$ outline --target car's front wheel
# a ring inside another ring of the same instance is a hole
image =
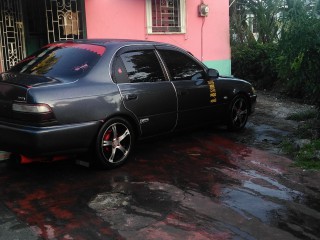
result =
[[[249,111],[249,107],[248,102],[245,96],[239,95],[235,97],[231,103],[229,110],[228,125],[229,130],[235,131],[240,130],[244,128],[248,119]]]
[[[108,169],[114,168],[123,164],[128,158],[132,150],[134,142],[134,133],[131,124],[126,120],[122,118],[114,118],[107,121],[100,130],[97,138],[96,145],[96,153],[95,164],[98,168]]]

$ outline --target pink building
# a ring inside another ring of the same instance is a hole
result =
[[[116,38],[141,39],[171,43],[187,50],[204,62],[209,67],[218,69],[222,75],[231,75],[231,62],[229,38],[229,1],[223,0],[94,0],[0,0],[0,58],[1,62],[0,70],[9,68],[24,57],[43,45],[55,41],[85,38]]]

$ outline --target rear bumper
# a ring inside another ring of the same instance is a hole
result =
[[[0,150],[34,156],[41,156],[65,153],[79,152],[87,150],[90,147],[98,133],[101,123],[102,122],[96,121],[94,122],[90,122],[55,126],[45,127],[36,127],[26,126],[8,123],[0,122]]]

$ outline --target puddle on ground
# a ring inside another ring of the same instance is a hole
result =
[[[254,137],[256,142],[269,142],[275,145],[276,145],[282,142],[280,141],[289,134],[287,131],[282,131],[284,130],[277,129],[272,126],[264,124],[259,124],[261,125],[254,125],[252,126],[254,130]]]
[[[269,224],[273,222],[277,212],[286,210],[284,206],[279,203],[273,202],[269,198],[275,197],[281,199],[289,199],[289,196],[283,196],[275,193],[267,195],[266,200],[264,194],[259,194],[259,186],[251,187],[244,182],[244,186],[231,188],[224,187],[221,192],[221,196],[215,199],[205,195],[195,190],[184,190],[170,184],[155,182],[143,183],[145,182],[131,182],[130,191],[126,194],[119,194],[101,193],[89,203],[89,206],[96,211],[98,215],[110,224],[115,229],[119,230],[122,236],[126,238],[140,239],[141,238],[150,239],[154,234],[160,237],[165,237],[169,239],[180,239],[188,237],[184,239],[193,239],[196,235],[198,239],[230,239],[236,236],[245,236],[245,239],[266,239],[259,236],[278,236],[284,239],[295,239],[292,235],[279,229],[275,228],[270,233],[270,227],[265,223]],[[120,204],[115,208],[109,206],[109,204],[114,202],[128,202],[124,205]],[[284,188],[286,187],[276,184],[276,187]],[[108,201],[105,201],[106,198],[112,198]],[[270,181],[272,185],[275,182]]]
[[[319,188],[305,176],[312,176],[312,172],[292,171],[292,160],[230,140],[228,132],[219,132],[201,131],[188,134],[188,138],[181,136],[140,145],[133,159],[120,168],[107,171],[92,171],[69,164],[60,163],[48,165],[41,164],[25,166],[19,170],[11,171],[1,168],[0,187],[2,200],[8,208],[35,230],[40,237],[62,239],[93,239],[107,238],[114,239],[209,239],[317,239],[320,222]]]
[[[158,237],[169,239],[191,239],[196,236],[200,239],[231,239],[240,237],[247,239],[296,239],[295,236],[316,236],[317,232],[309,229],[308,225],[299,222],[292,212],[298,213],[301,218],[301,209],[308,214],[302,218],[318,222],[317,210],[305,206],[305,195],[288,183],[284,174],[291,163],[289,159],[250,147],[235,143],[223,137],[208,135],[202,133],[194,136],[187,145],[178,143],[170,143],[170,148],[174,149],[166,163],[170,164],[166,168],[166,164],[159,166],[150,165],[164,177],[162,182],[157,181],[151,173],[147,174],[145,182],[119,181],[110,192],[100,193],[87,204],[96,212],[96,214],[110,224],[113,229],[117,229],[123,237],[133,239]],[[151,156],[147,153],[149,160],[156,156],[169,157],[169,155],[157,152],[164,148],[160,145]],[[127,204],[119,204],[115,208],[107,204],[114,201]],[[107,202],[106,198],[116,198]],[[295,229],[299,227],[299,234]]]

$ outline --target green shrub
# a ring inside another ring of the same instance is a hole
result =
[[[232,47],[232,74],[237,77],[245,79],[253,83],[256,88],[261,89],[271,89],[274,85],[277,79],[277,74],[275,71],[275,65],[274,60],[276,52],[276,44],[271,43],[267,44],[255,43],[249,44],[239,44]]]
[[[320,20],[308,9],[303,1],[293,1],[294,4],[284,17],[283,27],[281,33],[281,38],[279,42],[279,51],[277,59],[277,70],[280,81],[284,84],[287,93],[291,96],[307,99],[320,106],[320,67]]]

